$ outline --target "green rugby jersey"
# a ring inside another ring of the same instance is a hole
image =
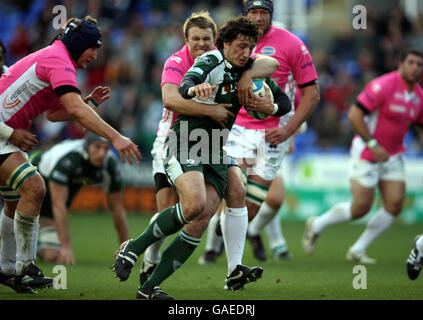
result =
[[[200,83],[209,83],[216,86],[210,98],[206,100],[200,100],[195,97],[193,99],[197,102],[211,105],[221,103],[229,103],[233,106],[229,110],[236,116],[242,106],[238,101],[237,94],[237,83],[240,79],[244,71],[250,68],[254,61],[251,57],[244,67],[238,68],[225,59],[221,50],[212,50],[197,58],[193,66],[187,72],[184,77],[194,77],[200,80]],[[227,136],[235,121],[235,118],[230,118],[224,131],[219,124],[208,117],[198,117],[179,114],[171,128],[169,139],[170,140],[173,131],[177,139],[177,147],[178,153],[189,150],[196,144],[198,148],[201,141],[201,132],[207,132],[208,138],[209,159],[211,162],[211,155],[219,152],[219,158],[222,159],[222,149],[227,140]],[[271,79],[267,77],[266,81],[275,97],[277,91],[283,92],[279,86]],[[216,138],[220,134],[222,139],[213,139],[214,134]],[[197,154],[199,157],[201,151],[199,147]],[[201,129],[205,131],[195,131],[195,129]]]
[[[124,184],[119,161],[113,153],[109,151],[104,161],[104,165],[100,168],[92,166],[88,159],[88,155],[84,148],[84,139],[66,140],[56,145],[45,151],[34,155],[31,159],[31,163],[38,167],[38,171],[45,181],[47,192],[42,205],[41,214],[49,214],[51,211],[51,203],[49,186],[48,182],[51,180],[60,185],[67,186],[69,191],[67,202],[67,206],[69,206],[79,190],[86,185],[98,185],[104,188],[107,192],[111,193],[123,190]]]

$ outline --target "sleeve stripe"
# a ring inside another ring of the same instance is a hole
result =
[[[365,114],[369,114],[370,112],[364,105],[357,100],[356,99],[355,105],[356,103],[356,106],[360,108]]]
[[[59,97],[64,94],[71,92],[76,92],[80,94],[81,94],[81,91],[77,88],[71,85],[63,85],[54,89],[54,91],[58,97]]]
[[[313,85],[318,84],[318,79],[315,79],[313,80],[303,84],[301,84],[297,85],[301,88],[305,88],[305,87]]]

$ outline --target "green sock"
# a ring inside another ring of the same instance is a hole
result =
[[[188,235],[182,230],[177,237],[173,241],[165,250],[163,253],[161,260],[148,280],[144,283],[143,288],[149,288],[160,285],[163,281],[176,271],[192,254],[200,242],[201,239],[192,237]]]
[[[185,223],[190,223],[183,218],[181,207],[179,202],[175,206],[169,207],[161,212],[158,216],[156,220],[148,226],[144,232],[137,238],[131,241],[128,246],[129,250],[133,252],[139,256],[141,254],[153,243],[169,235],[173,234],[178,231],[182,228]]]

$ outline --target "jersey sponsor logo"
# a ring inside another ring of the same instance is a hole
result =
[[[68,180],[67,176],[60,172],[56,170],[52,172],[52,178],[53,178],[58,181],[65,183],[69,182],[68,181]]]
[[[232,93],[236,91],[236,84],[234,83],[230,83],[232,84],[222,86],[221,94],[224,95],[226,95]]]
[[[76,77],[77,73],[74,69],[67,67],[66,66],[65,71],[67,71],[73,73]]]
[[[200,56],[196,62],[202,62],[207,64],[211,64],[212,62],[212,60],[210,58],[206,57],[202,57]]]
[[[275,48],[270,46],[265,46],[267,47],[264,47],[261,51],[262,54],[267,55],[274,55],[276,53],[276,49]]]
[[[174,61],[178,63],[181,63],[182,62],[182,58],[178,57],[179,56],[175,56],[173,57],[169,60]]]
[[[406,111],[406,107],[401,105],[390,104],[389,106],[389,110],[390,110],[394,112],[401,113],[405,113]]]
[[[27,80],[23,83],[11,94],[9,102],[6,100],[8,100],[8,96],[7,94],[3,102],[3,107],[6,109],[11,109],[17,106],[21,103],[21,101],[18,97],[23,91],[31,87],[32,85],[30,82],[30,80]]]
[[[168,71],[169,70],[177,72],[181,74],[181,75],[185,75],[184,74],[182,71],[182,70],[179,69],[174,67],[169,66],[165,68],[165,71]]]
[[[313,65],[313,63],[311,62],[310,62],[303,64],[301,67],[301,69],[304,69]]]
[[[381,85],[378,83],[374,83],[372,86],[372,90],[376,95],[381,89]]]
[[[188,71],[197,73],[201,75],[205,72],[200,68],[196,67],[195,67],[193,67]]]
[[[303,46],[302,44],[301,48],[303,55],[308,55],[309,53],[309,52],[304,44]]]

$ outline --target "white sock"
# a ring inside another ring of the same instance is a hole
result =
[[[422,237],[421,235],[417,241],[416,240],[416,245],[417,249],[420,253],[421,254],[423,255],[423,234]]]
[[[13,274],[15,273],[16,255],[16,242],[14,230],[14,219],[9,217],[4,214],[4,208],[1,213],[0,224],[1,247],[0,264],[0,268],[3,273],[7,275]]]
[[[257,214],[252,220],[249,224],[248,228],[248,232],[250,236],[255,236],[259,235],[263,228],[274,218],[277,213],[277,210],[271,207],[264,201],[261,205]]]
[[[39,226],[39,216],[34,217],[17,211],[16,210],[14,220],[14,229],[16,240],[16,274],[21,274],[24,268],[30,263],[34,261],[36,256],[37,242]]]
[[[220,219],[217,213],[215,213],[212,217],[209,222],[207,234],[207,236],[205,248],[206,251],[211,251],[218,252],[220,248],[222,237],[216,234],[215,230],[218,223],[220,223]],[[222,212],[220,216],[224,215],[223,214]]]
[[[351,220],[351,212],[350,208],[351,204],[347,202],[339,203],[335,205],[327,211],[322,215],[315,218],[313,222],[312,228],[315,233],[320,233],[327,227],[331,225],[342,223],[346,222]]]
[[[265,226],[265,230],[269,240],[270,244],[270,248],[273,250],[277,248],[286,248],[286,241],[283,235],[281,227],[281,223],[279,215],[275,215],[275,217]]]
[[[165,237],[150,245],[146,250],[144,256],[144,260],[152,264],[158,264],[160,261],[161,255],[161,250],[164,243],[167,237]],[[160,213],[156,213],[150,220],[150,224],[154,222],[157,218],[159,214]],[[141,267],[142,269],[142,264]]]
[[[382,207],[368,222],[365,230],[354,244],[349,250],[353,252],[365,251],[370,244],[385,231],[391,226],[395,218],[393,215],[388,212]]]
[[[226,253],[228,264],[228,275],[235,269],[238,264],[242,264],[242,257],[244,249],[245,242],[248,225],[248,212],[246,207],[242,208],[227,208],[222,221],[221,217],[222,231]]]

